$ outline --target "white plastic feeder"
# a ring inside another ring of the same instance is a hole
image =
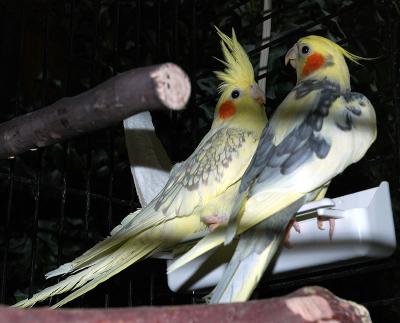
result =
[[[393,253],[396,247],[396,241],[388,182],[382,182],[379,187],[373,188],[333,199],[325,199],[307,204],[300,209],[297,216],[301,231],[300,235],[292,228],[290,234],[290,240],[291,248],[284,248],[281,253],[273,270],[273,274],[296,272],[306,269],[310,271],[322,266],[337,266],[344,263],[351,263],[387,257]],[[172,291],[185,290],[193,290],[215,286],[221,278],[234,250],[234,246],[221,247],[216,251],[212,251],[180,268],[168,275],[168,286]],[[329,239],[328,228],[328,223],[324,224],[326,230],[318,230],[316,218],[317,215],[337,218],[332,241]],[[167,260],[169,265],[174,260]]]

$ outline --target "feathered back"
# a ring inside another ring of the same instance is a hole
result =
[[[222,71],[216,71],[215,74],[222,82],[219,86],[219,91],[222,92],[231,87],[246,87],[254,83],[254,73],[252,65],[246,52],[237,40],[234,30],[232,28],[232,38],[226,35],[216,27],[215,27],[221,39],[221,45],[224,57],[224,61],[216,58],[227,67]]]
[[[328,39],[323,37],[314,35],[310,35],[303,38],[300,40],[306,40],[317,41],[322,43],[330,47],[335,48],[337,52],[344,56],[344,57],[357,64],[360,64],[358,60],[368,60],[371,58],[365,58],[351,53],[343,48],[339,45]]]

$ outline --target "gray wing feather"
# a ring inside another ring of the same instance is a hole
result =
[[[303,110],[310,111],[301,124],[290,132],[278,145],[274,145],[273,141],[274,135],[272,128],[267,126],[263,132],[255,154],[251,162],[242,179],[239,191],[242,192],[246,191],[256,178],[263,173],[262,177],[257,180],[262,181],[278,172],[282,175],[290,174],[292,172],[314,155],[322,159],[329,153],[329,144],[319,133],[321,129],[325,118],[329,113],[329,109],[334,101],[340,96],[339,86],[330,81],[326,80],[320,81],[309,80],[301,83],[291,91],[295,91],[295,98],[301,98],[314,91],[320,91],[319,95],[317,95],[312,107]]]
[[[329,115],[329,109],[334,101],[340,97],[340,89],[338,85],[326,79],[320,81],[308,80],[299,84],[292,90],[296,99],[301,98],[309,94],[314,91],[319,91],[315,97],[316,98],[311,107],[304,107],[304,111],[309,111],[300,125],[292,130],[278,145],[273,144],[274,132],[273,127],[267,126],[263,131],[256,151],[252,159],[241,180],[237,199],[232,211],[226,232],[225,244],[230,243],[236,234],[238,223],[238,214],[246,196],[251,193],[250,189],[255,182],[260,183],[278,176],[287,175],[293,172],[315,155],[318,158],[322,159],[326,157],[330,148],[330,144],[320,134],[324,120]]]
[[[337,116],[336,120],[336,124],[341,130],[346,131],[350,131],[353,127],[355,117],[360,117],[362,113],[362,108],[370,104],[369,100],[362,94],[355,92],[350,92],[343,95],[345,103],[345,108],[342,113]]]

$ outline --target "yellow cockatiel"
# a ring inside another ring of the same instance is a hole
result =
[[[208,230],[207,226],[216,227],[221,222],[226,222],[230,211],[227,207],[233,203],[232,199],[236,194],[241,177],[248,166],[255,151],[260,137],[267,120],[263,104],[265,100],[264,94],[255,82],[253,68],[245,51],[238,42],[234,32],[231,38],[219,31],[226,69],[215,73],[222,82],[220,87],[221,95],[216,107],[215,116],[211,129],[188,159],[174,168],[166,185],[158,195],[144,208],[129,215],[112,231],[110,236],[90,249],[78,258],[47,274],[47,278],[68,274],[70,276],[13,306],[20,307],[29,307],[52,296],[69,291],[73,292],[53,306],[59,307],[92,289],[101,283],[138,261],[174,247],[199,232]]]
[[[219,228],[202,239],[189,251],[174,262],[168,269],[172,271],[218,245],[229,243],[235,235],[244,232],[241,236],[235,252],[221,280],[211,294],[211,303],[243,301],[248,299],[271,260],[282,243],[286,226],[299,208],[304,204],[318,197],[331,179],[342,172],[347,166],[360,160],[376,138],[376,119],[374,110],[368,99],[361,94],[350,91],[350,77],[345,58],[355,62],[361,58],[348,52],[330,40],[317,36],[309,36],[300,39],[288,52],[284,61],[291,64],[297,71],[297,84],[281,104],[264,130],[255,154],[250,165],[243,176],[228,226]]]

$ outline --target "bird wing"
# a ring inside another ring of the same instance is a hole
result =
[[[194,153],[173,172],[165,187],[157,197],[154,207],[156,211],[160,211],[168,218],[179,216],[184,216],[192,214],[195,208],[200,207],[205,204],[210,200],[223,193],[232,185],[240,180],[241,176],[249,164],[252,154],[255,150],[258,139],[256,135],[251,131],[237,128],[220,128],[206,136]]]
[[[272,216],[268,217],[242,234],[235,251],[222,278],[210,295],[209,303],[219,303],[245,301],[250,297],[266,269],[271,263],[276,252],[282,244],[284,230],[290,219],[302,204],[311,199],[316,199],[325,194],[326,187],[322,187],[291,204]],[[352,153],[346,161],[346,165],[357,160],[363,156],[375,137],[375,115],[372,106],[366,97],[358,93],[350,93],[341,96],[337,103],[332,105],[332,116],[336,127],[345,132],[353,131],[354,135],[350,137]],[[357,140],[357,134],[365,134],[364,140]],[[363,120],[358,118],[364,114]]]
[[[98,243],[72,262],[63,265],[47,274],[47,278],[77,271],[89,265],[106,254],[115,250],[135,235],[178,217],[189,216],[197,209],[204,207],[210,199],[216,198],[219,194],[223,194],[229,187],[238,181],[248,165],[257,143],[257,138],[252,131],[235,128],[218,128],[210,131],[204,138],[192,155],[185,161],[174,167],[166,185],[160,193],[144,208],[126,216],[119,225],[114,228],[108,238]],[[177,235],[185,231],[182,227],[178,229]],[[165,232],[161,234],[172,236],[172,232]]]
[[[255,194],[259,190],[269,187],[269,191],[293,190],[292,176],[298,168],[311,161],[322,160],[326,157],[330,149],[330,141],[325,138],[321,131],[325,120],[328,116],[330,109],[340,96],[339,86],[325,79],[321,81],[309,80],[302,82],[294,88],[280,106],[270,122],[269,126],[264,129],[259,144],[251,162],[242,179],[239,190],[239,196],[233,209],[227,230],[226,243],[230,242],[236,234],[239,221],[240,208],[244,200]],[[308,191],[297,190],[302,193]]]
[[[299,106],[299,100],[284,101],[290,104],[279,108],[282,110],[305,111],[300,122],[296,120],[290,132],[280,129],[280,120],[274,117],[260,139],[260,143],[249,167],[243,176],[239,190],[239,198],[235,199],[237,204],[242,204],[246,195],[248,200],[252,199],[253,203],[246,202],[258,206],[257,200],[269,199],[267,195],[281,193],[290,195],[296,192],[305,194],[314,191],[342,172],[346,167],[362,158],[376,137],[376,117],[373,107],[366,97],[358,93],[340,93],[338,85],[324,78],[318,88],[316,82],[307,95],[299,95],[307,92],[301,87],[308,87],[307,83],[296,87],[291,94],[302,98]],[[244,230],[261,221],[268,215],[264,212],[255,213],[257,209],[251,210],[250,205],[243,214],[247,219],[242,219],[240,223]],[[232,220],[227,232],[228,241],[234,236],[237,228]],[[285,132],[288,134],[278,142],[274,134]]]
[[[376,119],[372,106],[365,97],[356,102],[357,95],[350,94],[342,95],[337,84],[326,79],[319,81],[302,82],[292,90],[288,97],[281,105],[262,134],[255,154],[241,181],[238,197],[233,208],[232,217],[227,229],[221,228],[209,234],[201,240],[190,250],[171,264],[168,270],[173,271],[224,242],[228,244],[236,234],[244,231],[272,215],[323,185],[345,169],[348,165],[357,161],[363,156],[376,137]],[[350,130],[341,129],[338,123],[343,123],[350,115],[352,121]],[[293,122],[285,123],[286,118],[293,118]],[[362,113],[355,112],[355,104]],[[282,128],[281,118],[286,126]]]

